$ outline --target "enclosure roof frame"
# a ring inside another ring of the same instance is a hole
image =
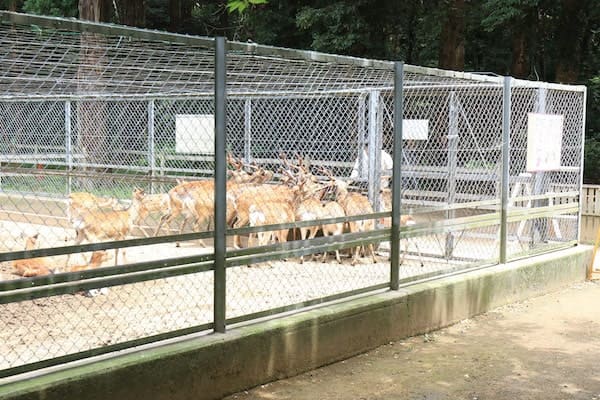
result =
[[[118,36],[126,36],[143,40],[185,44],[197,46],[214,47],[214,38],[202,36],[174,33],[107,23],[92,22],[74,18],[54,17],[43,16],[6,11],[0,11],[0,22],[24,25],[38,25],[46,28]],[[228,51],[239,52],[260,56],[276,56],[283,59],[336,64],[393,71],[394,65],[393,61],[371,59],[312,51],[234,41],[227,41]],[[504,77],[474,72],[462,72],[429,67],[411,65],[405,64],[404,71],[410,73],[485,83],[501,86]],[[570,85],[518,79],[512,78],[512,87],[541,88],[585,92],[587,88],[583,85]]]

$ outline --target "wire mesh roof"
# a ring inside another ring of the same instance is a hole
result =
[[[0,99],[64,97],[136,97],[211,96],[214,92],[214,42],[212,38],[175,34],[61,18],[44,17],[0,11]],[[228,42],[227,87],[230,94],[274,95],[284,93],[308,93],[312,94],[374,90],[389,90],[393,87],[394,63],[236,42]],[[405,70],[405,88],[486,85],[501,85],[501,78],[407,66]]]

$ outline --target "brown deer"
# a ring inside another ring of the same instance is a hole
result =
[[[47,257],[37,257],[35,258],[31,258],[15,260],[13,262],[13,266],[16,271],[16,274],[25,277],[32,277],[52,274],[56,268],[54,263]],[[36,248],[39,235],[39,233],[33,234],[35,235],[25,237],[25,250],[32,250]]]
[[[125,210],[101,211],[93,211],[82,214],[73,220],[73,225],[76,231],[75,245],[79,245],[84,240],[91,242],[97,242],[105,240],[124,240],[130,232],[132,227],[138,219],[141,200],[141,194],[133,190],[133,196],[131,204],[129,208]],[[115,265],[118,265],[118,247],[115,250]],[[122,249],[124,262],[126,257],[125,249]]]

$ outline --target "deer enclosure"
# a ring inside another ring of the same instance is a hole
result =
[[[383,290],[417,280],[488,266],[577,244],[586,88],[451,71],[234,42],[219,48],[219,40],[64,19],[0,12],[0,327],[0,375],[4,376],[192,333],[209,333],[229,325]]]

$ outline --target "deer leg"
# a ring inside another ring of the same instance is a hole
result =
[[[165,223],[168,225],[176,215],[170,211],[166,214],[163,214],[160,218],[159,223],[155,231],[154,236],[158,236],[158,234],[160,230]]]
[[[375,253],[374,246],[372,243],[368,245],[369,254],[370,253],[374,264],[378,262],[378,260]]]
[[[307,235],[308,230],[306,227],[302,227],[301,229],[300,227],[300,232],[301,240],[305,240]],[[300,264],[303,264],[304,260],[304,255],[301,255],[300,260]]]
[[[249,222],[247,216],[241,217],[238,213],[238,217],[233,226],[235,230],[235,228],[239,228],[243,226]],[[240,235],[236,234],[237,235],[233,235],[233,246],[236,250],[241,248],[241,242]]]
[[[418,254],[420,262],[421,267],[425,266],[424,265],[424,263],[423,258],[417,243],[416,241],[413,241],[414,244]]]
[[[278,232],[277,234],[279,243],[287,243],[288,229],[284,229],[279,231]],[[283,261],[287,261],[287,258],[284,258]]]
[[[319,228],[317,227],[319,226],[313,226],[315,227],[310,227],[310,232],[309,239],[313,239],[315,238]],[[315,259],[316,255],[314,253],[312,254],[311,255],[311,261]]]

